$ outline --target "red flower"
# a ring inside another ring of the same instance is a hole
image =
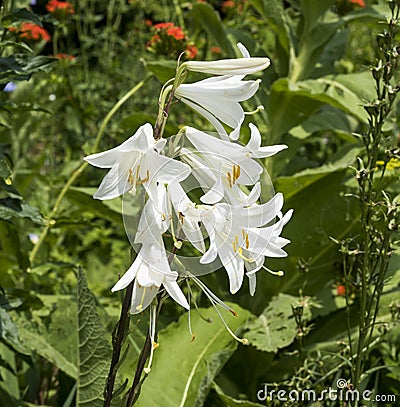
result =
[[[146,43],[146,47],[149,48],[151,48],[151,46],[160,41],[160,36],[156,34],[157,35],[153,35],[151,39]]]
[[[20,38],[24,38],[28,40],[32,40],[37,41],[43,40],[47,42],[50,41],[51,38],[47,30],[33,23],[25,22],[18,28],[14,27],[10,27],[8,31],[19,33]]]
[[[172,27],[174,27],[174,23],[170,22],[167,22],[163,23],[159,23],[154,25],[154,28],[157,29],[166,29]]]
[[[336,292],[338,296],[344,296],[346,292],[346,287],[343,285],[338,285],[336,288]]]
[[[152,20],[148,19],[147,20],[146,18],[145,23],[147,26],[152,26],[153,24]]]
[[[225,0],[227,1],[223,1],[222,6],[223,9],[233,8],[235,6],[235,2],[232,0]]]
[[[192,45],[187,45],[186,50],[186,52],[187,58],[192,59],[193,59],[197,56],[198,52],[198,50],[196,46]]]
[[[220,54],[222,53],[222,51],[220,47],[218,47],[214,46],[210,48],[210,51],[211,53]]]
[[[63,53],[59,53],[55,55],[56,58],[61,59],[67,60],[71,60],[71,61],[76,59],[76,57],[74,56]]]
[[[66,1],[50,0],[48,4],[47,2],[46,9],[46,10],[51,13],[55,13],[59,10],[67,14],[75,14],[75,10],[73,6],[70,2]]]
[[[350,4],[351,2],[352,4],[360,6],[361,8],[365,8],[366,6],[365,2],[363,1],[365,0],[350,0]]]
[[[182,40],[185,38],[185,34],[184,33],[180,27],[172,27],[166,30],[168,35],[173,37],[177,40]]]

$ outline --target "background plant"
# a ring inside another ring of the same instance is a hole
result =
[[[399,107],[393,100],[390,115],[381,116],[387,105],[374,103],[391,89],[383,85],[384,67],[399,39],[396,33],[390,40],[393,47],[388,50],[385,36],[376,47],[376,36],[383,33],[391,12],[387,1],[366,1],[364,5],[326,0],[233,2],[233,7],[215,2],[175,2],[159,6],[160,2],[113,1],[107,3],[94,0],[72,2],[75,12],[61,22],[46,10],[47,1],[38,1],[31,7],[28,1],[3,2],[1,54],[1,84],[17,83],[15,91],[1,93],[0,124],[2,193],[0,211],[1,358],[0,405],[34,404],[67,406],[94,396],[93,405],[100,405],[107,371],[104,365],[91,385],[91,393],[85,393],[82,379],[97,360],[110,358],[112,333],[120,311],[120,300],[108,291],[130,263],[130,251],[120,219],[120,201],[101,203],[90,198],[102,175],[86,167],[67,190],[54,215],[49,218],[61,190],[82,163],[82,157],[92,152],[101,125],[115,104],[142,80],[148,81],[115,111],[103,130],[100,145],[103,150],[126,139],[141,123],[151,120],[158,107],[153,97],[164,82],[173,76],[175,54],[162,59],[145,49],[153,31],[144,21],[171,22],[182,28],[199,51],[197,59],[213,59],[234,56],[234,44],[241,40],[253,55],[269,55],[273,66],[263,74],[263,91],[247,110],[262,104],[266,108],[256,121],[265,136],[264,144],[284,143],[290,146],[280,158],[267,161],[276,189],[287,196],[286,207],[295,209],[295,215],[284,233],[292,240],[287,260],[267,267],[285,270],[286,277],[260,276],[257,295],[251,299],[245,291],[231,298],[226,281],[213,274],[206,282],[221,298],[241,305],[243,319],[230,321],[232,328],[246,327],[250,346],[237,348],[215,323],[207,324],[195,312],[191,316],[197,339],[191,344],[185,315],[176,322],[177,309],[171,304],[165,306],[154,369],[143,385],[141,406],[180,404],[191,372],[193,377],[183,405],[231,406],[256,403],[256,395],[262,383],[275,383],[277,387],[322,389],[335,384],[338,377],[354,380],[348,343],[348,325],[355,345],[359,328],[360,286],[355,278],[363,251],[365,228],[358,199],[344,195],[361,193],[352,166],[360,171],[358,156],[374,179],[373,190],[386,192],[390,206],[383,195],[374,197],[381,210],[368,233],[384,230],[386,212],[398,195],[399,172],[393,150],[398,147]],[[362,368],[362,386],[383,394],[396,393],[400,382],[398,309],[399,255],[396,231],[392,231],[392,253],[382,288],[374,334]],[[117,379],[117,389],[125,389],[145,338],[147,316],[130,318],[129,334],[123,344],[124,361]],[[84,352],[91,348],[77,348],[79,326],[83,327],[87,311],[92,317],[102,346],[85,363]],[[27,21],[44,26],[52,39],[48,42],[29,42],[8,29]],[[371,130],[380,122],[375,109],[384,120],[376,168],[365,153],[365,141],[372,138]],[[204,126],[203,120],[184,107],[173,110],[165,133],[176,134],[184,117]],[[32,260],[32,250],[46,225],[49,230]],[[382,74],[378,95],[370,67]],[[48,59],[55,51],[75,58]],[[394,91],[399,81],[395,70],[389,84]],[[302,321],[293,317],[293,309],[302,308]],[[184,359],[197,369],[180,369]],[[216,346],[201,351],[214,337]],[[168,394],[159,384],[168,381]],[[346,298],[352,311],[347,319]],[[208,306],[204,298],[199,297],[200,306]],[[202,310],[207,319],[213,312]],[[85,271],[89,289],[79,266]],[[377,248],[380,242],[369,238]]]

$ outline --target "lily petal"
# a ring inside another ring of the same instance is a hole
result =
[[[169,281],[165,280],[163,284],[166,290],[171,297],[180,305],[190,311],[190,307],[185,296],[184,295],[176,281]]]

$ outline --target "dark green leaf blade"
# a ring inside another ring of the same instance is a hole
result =
[[[78,376],[77,401],[77,406],[88,406],[92,407],[103,406],[103,392],[111,358],[111,348],[109,343],[105,338],[105,331],[96,308],[95,298],[89,289],[84,271],[81,268],[78,273],[78,340],[79,344],[78,367],[79,371]]]

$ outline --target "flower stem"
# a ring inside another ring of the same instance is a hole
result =
[[[117,370],[117,365],[119,361],[122,347],[122,344],[125,337],[125,333],[129,327],[129,308],[131,303],[133,288],[133,282],[127,287],[121,309],[120,318],[117,324],[117,330],[116,335],[113,339],[113,350],[111,362],[104,393],[104,407],[110,407],[111,403]]]
[[[145,367],[145,363],[151,352],[152,340],[150,336],[150,330],[148,331],[144,345],[140,354],[134,377],[133,383],[129,391],[126,403],[126,407],[132,407],[136,400],[139,395],[140,389],[143,382],[147,376],[146,374],[141,380],[142,373]],[[156,325],[162,306],[167,295],[165,292],[160,292],[157,296],[157,307],[154,320],[154,324]],[[173,247],[168,260],[169,264],[171,264],[176,253],[178,249],[174,245]],[[157,341],[157,332],[155,332],[155,341]]]
[[[60,192],[57,198],[52,210],[48,216],[48,221],[41,233],[38,241],[32,250],[29,257],[29,261],[32,267],[36,258],[38,251],[46,238],[50,228],[56,224],[54,218],[58,213],[61,203],[70,187],[86,168],[88,164],[87,162],[83,162],[72,174]],[[116,103],[106,116],[101,125],[97,134],[93,148],[93,153],[97,150],[107,125],[110,120],[113,116],[124,103],[140,89],[151,76],[151,74],[131,89]]]

